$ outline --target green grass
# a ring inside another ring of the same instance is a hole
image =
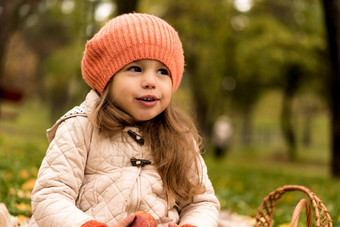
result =
[[[47,140],[45,136],[45,130],[49,124],[48,119],[47,111],[42,107],[41,103],[35,101],[31,101],[20,105],[14,105],[5,103],[1,105],[1,110],[4,116],[13,115],[17,116],[11,119],[5,118],[0,119],[0,129],[1,127],[0,140],[0,201],[6,204],[10,212],[14,215],[30,215],[31,210],[30,205],[30,192],[36,176],[47,146]]]
[[[338,191],[340,184],[338,180],[328,177],[328,166],[323,164],[317,165],[312,163],[300,162],[292,163],[280,160],[275,157],[262,155],[257,157],[245,151],[231,153],[225,158],[221,160],[216,160],[208,154],[205,159],[208,166],[209,174],[211,180],[215,188],[215,191],[221,203],[222,209],[230,209],[240,214],[254,217],[263,199],[272,191],[281,186],[293,184],[302,185],[311,189],[324,203],[330,212],[334,221],[340,221],[340,197]],[[276,220],[280,223],[284,223],[289,222],[294,208],[303,195],[291,192],[284,195],[275,209]]]
[[[240,214],[254,217],[262,201],[268,193],[283,185],[292,184],[304,185],[312,190],[324,203],[330,212],[334,222],[334,226],[340,226],[340,196],[339,192],[340,184],[339,180],[330,178],[329,163],[328,123],[326,111],[320,111],[313,120],[312,129],[312,144],[307,148],[299,142],[298,146],[299,150],[297,161],[292,163],[288,161],[286,148],[281,136],[278,122],[280,93],[271,92],[261,99],[255,113],[254,124],[254,138],[251,146],[245,146],[240,143],[239,119],[235,119],[235,130],[234,139],[231,149],[223,159],[215,160],[212,154],[212,149],[208,146],[205,158],[208,167],[209,175],[221,204],[222,209],[229,209]],[[52,125],[48,119],[48,112],[40,102],[30,101],[19,106],[15,106],[7,104],[2,105],[2,110],[19,113],[16,119],[10,120],[0,119],[0,202],[4,202],[12,214],[30,215],[30,187],[37,174],[38,169],[46,151],[48,144],[45,134],[45,130]],[[275,209],[275,223],[285,223],[289,222],[294,207],[303,194],[290,192],[283,196]],[[298,136],[300,141],[303,115],[297,113],[296,117]]]

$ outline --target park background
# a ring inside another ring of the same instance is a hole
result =
[[[89,89],[81,77],[80,62],[86,41],[110,18],[119,14],[133,11],[153,14],[162,17],[175,27],[183,43],[186,62],[186,68],[181,85],[173,101],[195,119],[205,139],[205,158],[210,176],[222,208],[243,215],[254,217],[264,197],[279,186],[290,184],[304,185],[316,193],[330,211],[335,226],[340,225],[340,171],[339,150],[336,144],[337,109],[340,105],[336,87],[339,83],[339,60],[334,61],[335,53],[339,59],[340,31],[332,30],[331,21],[339,24],[340,20],[335,20],[336,1],[306,0],[126,0],[3,0],[0,6],[0,114],[0,202],[5,203],[11,214],[29,217],[31,213],[30,195],[40,165],[48,146],[45,131],[66,111],[81,103]],[[215,157],[211,136],[214,122],[221,115],[227,115],[231,121],[233,132],[229,147],[223,157]],[[292,194],[284,196],[274,212],[278,224],[289,222],[294,207],[303,194]]]

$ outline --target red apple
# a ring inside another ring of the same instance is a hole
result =
[[[157,223],[155,219],[150,213],[143,211],[138,211],[136,212],[135,213],[135,218],[133,222],[130,226],[133,227],[157,227]]]

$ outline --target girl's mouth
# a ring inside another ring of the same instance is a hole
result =
[[[156,104],[159,100],[160,99],[155,96],[145,96],[143,97],[137,98],[137,101],[144,106],[148,107],[152,107],[152,106],[156,105]]]
[[[158,100],[159,99],[151,98],[137,98],[137,100],[141,101],[150,102]]]
[[[147,96],[143,96],[136,99],[139,101],[149,102],[158,101],[159,99],[159,98],[153,95],[145,95]]]

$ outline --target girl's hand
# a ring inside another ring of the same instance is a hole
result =
[[[134,213],[130,215],[117,223],[110,227],[127,227],[134,221],[135,215]]]

